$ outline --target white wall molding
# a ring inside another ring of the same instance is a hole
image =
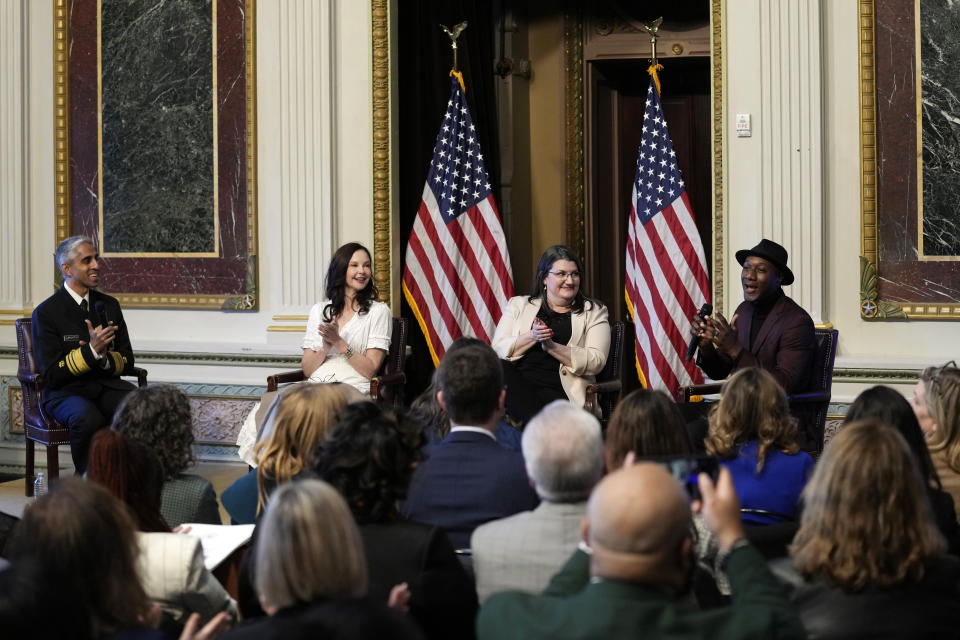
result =
[[[29,125],[25,73],[28,59],[25,44],[27,17],[26,0],[9,0],[0,3],[0,151],[0,242],[0,309],[18,311],[28,308],[29,269],[25,269],[25,249],[28,245],[28,228],[27,183],[25,170],[28,166],[27,130]]]
[[[335,136],[336,106],[336,3],[307,0],[288,0],[277,5],[275,42],[261,40],[261,53],[265,51],[264,43],[276,49],[269,56],[276,56],[276,64],[261,68],[259,77],[277,91],[261,91],[261,96],[279,120],[279,140],[265,140],[265,145],[277,145],[278,163],[260,163],[261,179],[274,180],[280,185],[277,215],[261,209],[261,224],[279,235],[278,255],[261,254],[261,259],[278,265],[281,271],[278,310],[282,313],[305,313],[322,292],[324,274],[338,236],[334,210],[336,199],[334,174],[337,149]]]
[[[760,2],[758,16],[759,23],[760,107],[758,127],[761,145],[759,175],[762,198],[760,213],[760,231],[762,236],[779,241],[787,248],[797,280],[788,293],[819,322],[824,319],[824,299],[823,278],[825,274],[823,179],[824,142],[822,121],[821,0],[783,0],[778,2]]]

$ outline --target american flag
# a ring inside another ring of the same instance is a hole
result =
[[[635,324],[638,372],[645,387],[665,390],[672,396],[679,386],[703,383],[702,374],[694,362],[684,362],[691,333],[691,319],[704,303],[710,301],[710,289],[703,246],[697,231],[688,195],[680,172],[653,76],[648,90],[641,139],[633,188],[626,253],[626,301]]]
[[[514,292],[510,262],[502,227],[459,74],[453,74],[451,96],[438,133],[418,212],[409,241],[402,284],[404,294],[424,333],[435,364],[439,362],[448,346],[458,337],[470,335],[490,342],[505,305]]]

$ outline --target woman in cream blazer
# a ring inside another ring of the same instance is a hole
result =
[[[510,299],[498,324],[492,344],[499,357],[505,360],[504,373],[507,389],[507,410],[512,418],[524,423],[550,401],[565,398],[580,406],[585,402],[585,388],[605,366],[610,342],[610,328],[607,308],[597,301],[587,298],[580,289],[582,267],[579,258],[567,247],[556,245],[547,249],[539,261],[531,296],[517,296]]]

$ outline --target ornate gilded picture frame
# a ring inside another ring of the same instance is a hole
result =
[[[955,71],[956,54],[960,49],[950,44],[952,36],[941,43],[948,59],[938,62],[938,56],[923,56],[926,43],[935,40],[936,26],[960,18],[960,10],[934,6],[924,0],[860,0],[860,120],[862,193],[861,198],[861,266],[860,311],[863,318],[873,320],[908,319],[960,319],[960,249],[938,239],[948,236],[958,221],[954,194],[960,184],[944,173],[942,156],[950,152],[937,143],[938,118],[949,116],[937,103],[936,90],[930,87],[944,86],[943,78],[954,84],[944,87],[947,91],[960,87]],[[945,11],[954,11],[953,17],[938,14]],[[929,38],[920,38],[929,31]]]
[[[56,242],[78,233],[94,238],[106,263],[101,276],[102,288],[128,307],[216,309],[245,311],[258,309],[255,64],[255,0],[209,0],[199,3],[180,0],[149,6],[115,0],[76,2],[54,0],[55,193]]]

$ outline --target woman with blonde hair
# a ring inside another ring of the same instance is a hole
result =
[[[735,373],[724,386],[720,401],[711,412],[705,446],[708,453],[721,458],[721,463],[730,470],[744,512],[743,519],[746,524],[768,524],[795,519],[800,495],[814,465],[812,457],[798,448],[796,420],[790,415],[785,392],[769,372],[756,368],[746,368]]]
[[[268,617],[252,620],[234,629],[226,638],[286,638],[309,637],[338,638],[417,638],[418,634],[413,624],[382,604],[365,599],[368,579],[365,555],[359,531],[348,506],[335,488],[320,480],[306,479],[283,485],[276,491],[267,507],[259,529],[259,539],[254,552],[259,569],[255,581],[257,596]]]
[[[331,427],[336,423],[339,412],[349,403],[363,400],[363,395],[352,386],[344,383],[330,383],[315,385],[300,384],[289,387],[278,395],[268,413],[261,438],[255,448],[258,467],[235,482],[223,492],[222,501],[234,524],[249,524],[255,522],[275,487],[296,477],[304,471],[310,472],[319,445]]]
[[[955,510],[960,511],[960,371],[953,360],[940,367],[928,367],[922,373],[916,385],[914,395],[910,401],[927,441],[935,469],[944,489],[953,497]]]
[[[792,598],[810,638],[955,637],[960,626],[960,559],[945,554],[946,544],[937,528],[917,463],[901,433],[876,418],[848,423],[825,450],[804,493],[804,508],[799,530],[790,548],[792,569],[788,561],[775,567],[779,576],[794,586]]]

